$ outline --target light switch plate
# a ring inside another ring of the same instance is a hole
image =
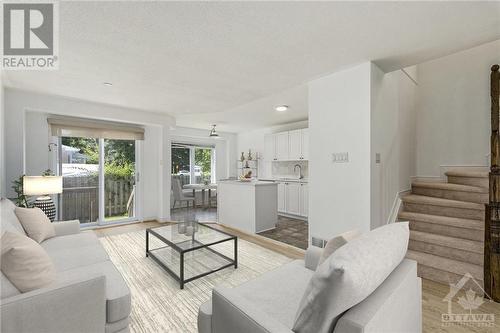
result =
[[[332,153],[332,162],[335,163],[345,163],[349,162],[349,157],[348,152],[342,152],[338,153]]]
[[[376,153],[375,156],[375,162],[376,164],[380,164],[381,162],[381,155],[380,153]]]
[[[314,246],[322,248],[324,248],[326,244],[326,241],[320,238],[316,237],[313,236],[311,240],[311,244]]]

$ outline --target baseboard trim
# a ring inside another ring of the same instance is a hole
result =
[[[308,217],[294,215],[280,212],[278,212],[278,216],[281,216],[295,219],[300,220],[302,220],[306,222],[308,221]]]

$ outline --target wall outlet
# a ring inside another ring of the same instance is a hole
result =
[[[345,163],[349,162],[349,157],[348,152],[342,152],[338,153],[332,153],[332,162],[335,163]]]
[[[381,155],[380,153],[376,153],[375,156],[375,162],[376,164],[380,164],[381,162]]]

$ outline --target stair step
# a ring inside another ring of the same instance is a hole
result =
[[[483,220],[484,218],[484,205],[477,203],[445,199],[433,197],[410,194],[401,198],[406,211],[425,214],[435,215],[464,218],[468,219]]]
[[[480,284],[481,288],[483,284],[483,270],[482,266],[463,262],[430,254],[412,250],[408,250],[406,256],[408,258],[418,262],[418,275],[423,278],[442,283],[447,284],[451,283],[456,284],[466,273],[470,273],[472,277]],[[465,286],[466,288],[470,288],[477,292],[482,293],[482,289],[472,281],[469,281]]]
[[[410,230],[413,230],[447,236],[458,238],[467,239],[482,242],[484,241],[484,222],[479,220],[465,219],[435,215],[422,214],[404,211],[399,213],[398,218],[403,221],[409,221]]]
[[[437,182],[412,182],[412,192],[413,194],[429,196],[453,200],[481,203],[487,203],[489,198],[488,189],[483,187]]]
[[[483,266],[483,244],[479,242],[433,234],[411,230],[410,234],[409,249],[412,250],[431,254],[442,257]]]
[[[447,176],[448,182],[449,183],[476,186],[487,188],[489,187],[489,173],[486,171],[449,171],[444,174]]]
[[[447,247],[452,248],[458,249],[470,252],[479,254],[483,255],[484,245],[480,242],[440,235],[417,231],[410,231],[410,239],[411,239],[423,242],[436,244]]]

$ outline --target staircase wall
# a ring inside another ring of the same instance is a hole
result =
[[[416,129],[416,96],[418,87],[415,80],[404,70],[387,73],[382,72],[376,65],[372,65],[371,92],[371,169],[371,225],[372,229],[387,223],[390,218],[392,208],[399,192],[410,189],[410,178],[416,173],[416,139],[415,135]],[[377,162],[377,155],[381,158]]]
[[[440,166],[487,166],[487,156],[489,152],[490,118],[489,75],[491,65],[500,62],[500,40],[485,44],[417,65],[417,73],[419,81],[417,115],[417,155],[416,176],[440,176]]]

